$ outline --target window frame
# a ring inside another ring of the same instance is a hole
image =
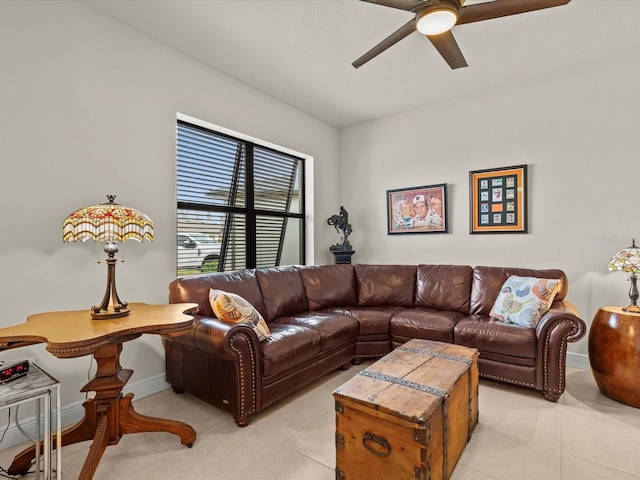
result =
[[[259,229],[257,221],[258,217],[269,217],[283,219],[285,230],[288,219],[294,219],[300,222],[298,229],[298,258],[299,264],[305,264],[309,255],[307,243],[309,224],[307,217],[308,192],[307,185],[309,181],[307,168],[312,158],[286,148],[260,141],[190,117],[179,115],[176,122],[176,169],[178,165],[178,127],[182,125],[206,133],[227,138],[235,142],[243,144],[245,151],[244,178],[245,206],[216,205],[178,200],[178,174],[176,178],[176,203],[177,207],[176,216],[176,234],[180,233],[180,211],[211,212],[215,213],[244,215],[245,224],[245,269],[257,268],[258,255],[259,250],[257,241]],[[278,211],[255,207],[254,151],[255,147],[295,159],[299,170],[296,174],[298,178],[299,212]],[[280,265],[283,251],[284,235],[281,234],[280,244],[278,249],[276,265]],[[229,250],[222,247],[221,252],[221,257]],[[176,262],[176,268],[180,276],[180,270]],[[221,264],[225,259],[221,258]]]

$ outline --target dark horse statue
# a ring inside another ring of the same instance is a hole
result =
[[[333,225],[338,233],[342,233],[343,239],[342,244],[337,244],[332,246],[330,250],[351,250],[352,248],[348,240],[348,236],[352,233],[352,228],[348,220],[348,213],[342,205],[340,208],[339,215],[332,215],[327,221],[328,225]]]

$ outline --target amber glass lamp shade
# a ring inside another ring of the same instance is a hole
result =
[[[634,239],[631,246],[620,251],[610,260],[608,267],[609,271],[622,271],[630,273],[630,278],[631,286],[629,292],[629,296],[632,303],[628,306],[622,309],[627,312],[640,313],[640,308],[637,304],[639,296],[637,285],[637,275],[640,271],[640,248],[637,247]]]
[[[107,195],[108,202],[82,208],[70,214],[63,222],[63,242],[70,242],[91,240],[105,243],[104,251],[107,255],[107,287],[101,304],[92,306],[90,311],[93,319],[109,319],[122,317],[129,314],[128,304],[120,300],[116,290],[115,275],[116,254],[118,250],[117,242],[123,242],[129,239],[133,239],[141,242],[146,238],[153,242],[153,224],[149,217],[137,210],[114,203],[115,195]]]

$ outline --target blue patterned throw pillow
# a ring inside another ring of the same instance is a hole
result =
[[[559,279],[547,279],[528,277],[511,276],[505,281],[489,315],[495,319],[531,328],[536,328],[541,318],[549,309],[557,292],[562,285]]]

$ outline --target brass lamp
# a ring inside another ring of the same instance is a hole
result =
[[[637,303],[639,296],[637,285],[637,275],[640,271],[640,248],[636,246],[634,238],[631,246],[620,251],[610,260],[608,267],[608,271],[619,271],[630,272],[630,278],[631,286],[629,292],[629,296],[632,304],[622,309],[627,312],[640,313],[640,308]]]
[[[82,208],[70,214],[63,222],[63,242],[94,240],[98,242],[105,242],[104,250],[107,255],[107,287],[101,304],[92,306],[91,313],[93,319],[110,319],[123,317],[129,314],[128,304],[120,300],[117,293],[115,278],[115,265],[117,261],[114,255],[119,251],[116,241],[123,242],[128,239],[134,239],[140,242],[146,237],[149,241],[153,241],[153,224],[149,217],[135,209],[122,206],[114,202],[115,195],[107,195],[108,202],[101,204]]]

